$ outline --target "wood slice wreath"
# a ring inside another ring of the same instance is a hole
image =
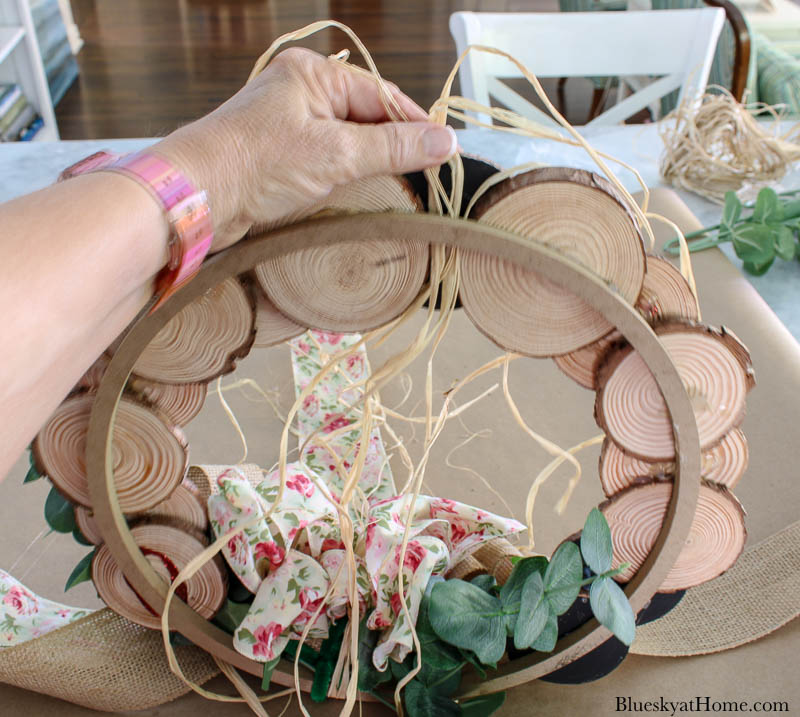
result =
[[[683,318],[699,322],[700,314],[697,300],[688,282],[676,267],[667,259],[648,254],[646,267],[647,271],[639,298],[636,306],[651,323],[660,320]]]
[[[255,300],[249,288],[237,278],[233,277],[212,288],[201,300],[192,303],[186,310],[170,320],[142,353],[132,371],[139,377],[158,382],[175,384],[207,382],[234,369],[236,360],[247,356],[255,337]]]
[[[632,305],[640,295],[645,274],[645,253],[639,226],[626,202],[606,180],[590,172],[569,168],[543,168],[524,173],[502,181],[486,192],[476,204],[471,216],[484,224],[509,231],[551,248],[595,273]],[[552,356],[571,352],[608,334],[614,327],[572,292],[554,284],[550,277],[526,274],[519,266],[499,262],[481,251],[466,251],[462,258],[461,300],[469,316],[478,328],[502,348],[531,356]]]
[[[115,422],[112,456],[116,491],[122,513],[135,514],[144,512],[166,499],[181,482],[188,466],[188,444],[182,431],[162,414],[129,394],[120,400]],[[87,507],[92,505],[87,479],[85,458],[87,433],[90,416],[95,400],[95,393],[89,391],[72,395],[62,403],[36,437],[32,445],[32,454],[37,468],[41,474],[48,476],[56,488],[71,502]]]
[[[703,450],[707,450],[721,440],[724,435],[739,424],[744,416],[746,394],[755,382],[747,349],[729,332],[690,322],[671,321],[656,327],[656,332],[675,362],[692,401]],[[609,355],[599,374],[595,413],[599,425],[624,452],[650,462],[672,460],[674,454],[672,422],[652,374],[639,355],[629,347],[624,347]]]
[[[746,537],[743,508],[733,494],[723,487],[707,481],[702,481],[694,520],[684,547],[661,587],[661,591],[667,592],[691,588],[716,577],[732,566],[744,548]],[[615,566],[628,562],[632,565],[615,578],[621,581],[630,579],[647,558],[666,513],[672,491],[672,481],[645,480],[620,492],[600,506],[608,522],[612,534]]]
[[[612,441],[607,438],[603,442],[599,462],[599,474],[601,485],[606,496],[611,496],[632,485],[643,477],[664,478],[674,474],[675,466],[673,462],[647,462],[626,454]],[[724,436],[720,442],[702,455],[701,477],[732,490],[746,470],[748,463],[748,447],[746,439],[742,431],[736,427]]]
[[[481,223],[428,216],[380,213],[371,215],[329,216],[286,227],[252,239],[208,260],[196,279],[151,316],[139,319],[119,344],[100,388],[90,422],[87,450],[90,492],[95,519],[105,539],[103,554],[108,552],[127,580],[113,577],[115,588],[137,611],[137,619],[148,620],[138,596],[157,612],[163,609],[166,587],[164,570],[137,547],[136,528],[129,529],[122,513],[110,458],[114,452],[111,436],[114,413],[124,377],[165,322],[221,282],[267,264],[344,243],[359,247],[380,246],[385,254],[395,245],[411,246],[422,237],[463,251],[486,252],[495,264],[518,267],[523,272],[546,275],[555,285],[567,287],[608,325],[615,325],[654,370],[659,388],[677,427],[676,440],[681,469],[675,480],[680,487],[671,500],[672,508],[656,528],[658,535],[653,550],[628,585],[627,596],[634,611],[640,610],[664,581],[688,534],[699,487],[700,453],[692,406],[667,351],[628,299],[609,289],[606,281],[548,247]],[[532,653],[499,666],[495,677],[484,681],[465,681],[463,696],[491,693],[542,676],[584,654],[606,640],[609,634],[592,620],[562,640],[551,655]],[[224,661],[260,676],[264,667],[233,650],[230,636],[204,619],[208,611],[199,614],[179,598],[170,605],[170,625]],[[272,680],[279,684],[294,684],[294,676],[276,669]],[[194,471],[191,477],[201,492],[212,490],[208,480]],[[494,570],[512,566],[506,555],[492,561]],[[403,307],[398,299],[386,298],[395,307],[384,315],[394,315]],[[346,315],[341,317],[341,323],[354,330]]]
[[[362,331],[382,326],[402,312],[418,294],[428,270],[428,247],[426,242],[416,238],[404,244],[393,240],[368,242],[348,240],[343,237],[334,243],[310,247],[260,264],[254,269],[262,288],[279,312],[301,326],[330,331]],[[416,213],[422,207],[406,179],[384,176],[365,179],[335,189],[325,201],[311,212],[317,216],[357,212],[403,211]]]
[[[278,310],[261,290],[258,290],[256,300],[256,318],[255,323],[256,335],[253,348],[268,348],[297,336],[305,331],[305,327],[301,326],[282,314]]]
[[[205,543],[193,535],[168,523],[150,520],[131,527],[130,534],[133,541],[155,573],[167,584],[176,577],[181,569],[205,547]],[[92,578],[100,596],[106,604],[117,612],[135,623],[154,629],[160,629],[160,616],[142,599],[123,574],[109,549],[104,544],[96,552],[92,564]],[[181,598],[200,615],[207,619],[213,616],[220,609],[227,595],[227,578],[220,559],[205,564],[200,571],[182,586]]]

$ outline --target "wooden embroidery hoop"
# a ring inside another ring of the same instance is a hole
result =
[[[674,363],[646,321],[635,310],[595,275],[550,249],[510,233],[471,221],[419,214],[380,213],[318,218],[298,223],[248,239],[208,260],[197,277],[152,315],[138,318],[117,348],[97,392],[87,435],[86,468],[95,519],[106,543],[124,575],[143,600],[160,612],[168,589],[135,544],[119,506],[114,485],[112,439],[115,414],[125,383],[140,353],[161,328],[184,307],[227,278],[246,272],[265,260],[310,247],[319,247],[346,241],[378,242],[383,237],[410,241],[425,237],[432,243],[479,251],[539,273],[583,299],[619,330],[647,364],[665,400],[672,421],[676,452],[676,472],[671,499],[660,533],[648,557],[625,590],[635,614],[654,596],[680,553],[690,529],[699,495],[701,460],[699,438],[692,405]],[[593,619],[559,641],[553,654],[533,653],[500,665],[491,680],[466,679],[458,697],[469,697],[501,691],[539,678],[572,662],[607,640],[611,633]],[[170,624],[187,638],[221,660],[260,677],[264,667],[233,649],[230,635],[208,622],[177,598],[170,608]],[[294,686],[294,675],[275,669],[272,680],[277,684]],[[300,688],[307,692],[312,684],[306,675],[300,682]]]

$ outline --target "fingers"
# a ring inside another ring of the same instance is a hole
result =
[[[456,133],[449,127],[444,127],[426,122],[388,122],[380,124],[363,124],[342,123],[340,128],[344,136],[339,146],[345,150],[341,159],[351,179],[382,174],[398,174],[410,172],[441,164],[457,150]]]
[[[379,122],[395,119],[387,110],[388,99],[383,98],[375,78],[356,70],[348,69],[336,61],[327,61],[328,71],[334,73],[336,79],[333,84],[334,92],[338,91],[339,97],[331,97],[331,104],[337,118],[358,122]],[[427,113],[404,93],[392,82],[384,81],[386,88],[397,103],[409,121],[425,121],[428,117]]]

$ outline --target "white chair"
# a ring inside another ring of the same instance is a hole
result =
[[[680,99],[698,99],[705,90],[716,44],[725,19],[724,10],[716,8],[640,12],[522,13],[488,13],[456,12],[450,16],[450,29],[459,55],[470,45],[483,45],[498,48],[513,56],[539,77],[609,76],[631,78],[626,84],[636,90],[586,125],[616,125],[679,87]],[[500,80],[523,77],[517,67],[503,57],[472,50],[459,69],[461,95],[489,107],[491,97],[517,113],[540,122],[552,123],[551,119]],[[660,78],[644,86],[634,78],[653,75]],[[479,119],[489,123],[489,118],[483,114]]]

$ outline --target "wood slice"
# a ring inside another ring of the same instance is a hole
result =
[[[250,290],[236,278],[228,278],[183,309],[164,326],[142,352],[133,369],[133,373],[142,378],[157,382],[178,384],[207,382],[234,369],[237,360],[247,355],[255,337],[255,301]]]
[[[693,406],[703,452],[708,450],[743,419],[746,393],[755,383],[747,349],[725,329],[718,330],[691,322],[673,321],[656,326],[656,332],[677,367]],[[623,347],[610,354],[598,374],[598,391],[595,404],[595,419],[610,438],[626,453],[650,462],[672,460],[674,455],[672,422],[653,376],[639,355],[629,347]]]
[[[188,463],[188,445],[182,431],[156,410],[129,396],[124,396],[120,401],[116,415],[113,435],[114,475],[120,508],[124,514],[143,513],[167,498],[182,480]],[[95,394],[90,391],[70,396],[59,407],[33,441],[33,455],[39,472],[48,476],[57,489],[71,502],[91,508],[85,464],[86,436]]]
[[[100,385],[111,357],[104,353],[92,364],[76,385],[74,392],[77,392],[88,389],[96,389]]]
[[[480,222],[509,231],[547,246],[599,275],[632,305],[639,298],[645,274],[645,254],[640,229],[626,202],[606,180],[590,172],[568,168],[542,168],[518,175],[497,184],[478,201],[471,215]],[[556,356],[574,351],[608,334],[614,328],[600,314],[568,290],[560,288],[543,276],[478,251],[464,251],[461,260],[461,299],[468,314],[478,328],[502,348],[532,356]]]
[[[702,481],[695,517],[684,547],[661,587],[662,591],[669,592],[691,588],[716,577],[732,566],[744,548],[746,533],[743,507],[728,489],[706,481]],[[632,566],[615,577],[622,583],[630,580],[646,558],[655,542],[667,509],[673,485],[668,481],[652,481],[630,487],[602,504],[600,508],[609,524],[614,548],[613,567],[617,567],[626,561]]]
[[[266,348],[276,345],[302,334],[306,329],[280,313],[264,293],[259,286],[256,295],[256,318],[255,322],[256,334],[253,348]]]
[[[648,462],[628,455],[618,448],[614,442],[606,438],[602,447],[599,462],[599,473],[601,485],[605,495],[609,497],[632,485],[642,477],[655,478],[663,478],[674,475],[675,465],[672,461],[658,462]],[[746,439],[742,431],[737,428],[726,434],[718,444],[703,453],[701,477],[730,489],[734,487],[745,471],[748,463],[748,447]]]
[[[698,304],[688,282],[674,265],[666,259],[649,254],[647,254],[646,273],[641,293],[637,302],[637,308],[650,323],[666,319],[681,318],[698,321],[700,316]]]
[[[563,373],[580,385],[591,390],[596,390],[597,370],[601,365],[606,354],[613,345],[625,340],[617,330],[586,346],[564,355],[554,357],[554,362]]]
[[[185,529],[189,532],[205,533],[208,527],[208,517],[205,505],[196,486],[190,481],[186,479],[176,488],[169,497],[147,512],[146,517],[164,519],[179,527]]]
[[[104,542],[98,526],[90,509],[83,506],[77,505],[74,510],[76,524],[82,535],[90,542],[96,545],[100,545]]]
[[[255,270],[259,283],[278,311],[301,326],[330,331],[362,331],[379,327],[399,315],[419,293],[428,270],[428,242],[424,240],[349,241],[345,239],[334,244],[302,248],[289,254],[273,258],[258,265]],[[421,207],[419,201],[404,178],[387,176],[364,179],[335,189],[320,206],[315,217],[343,213],[396,211],[415,212]]]
[[[205,544],[192,535],[176,527],[157,523],[144,523],[133,527],[130,531],[134,541],[157,574],[170,583],[193,557],[203,551]],[[153,629],[160,629],[160,616],[140,598],[122,573],[107,547],[103,545],[98,549],[92,562],[92,579],[102,600],[117,613],[138,624]],[[220,560],[214,559],[203,566],[198,573],[177,589],[176,595],[205,618],[210,618],[219,610],[227,596],[227,580],[224,568]]]

